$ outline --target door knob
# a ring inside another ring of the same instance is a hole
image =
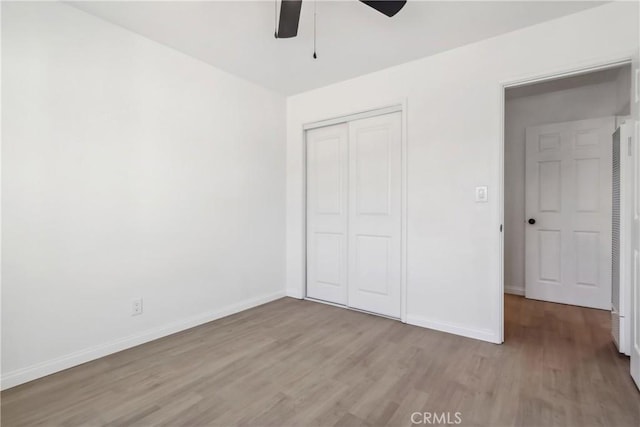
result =
[[[532,218],[531,217],[528,221],[528,223],[532,225],[536,223],[536,220]]]

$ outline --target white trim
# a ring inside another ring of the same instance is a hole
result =
[[[179,332],[276,300],[286,296],[283,291],[274,293],[255,298],[248,299],[226,307],[194,316],[123,338],[91,347],[56,358],[6,373],[2,375],[0,388],[4,390],[57,372],[118,352]]]
[[[299,289],[289,288],[286,291],[286,296],[289,297],[297,299],[305,299],[305,296],[301,293]]]
[[[408,121],[407,97],[383,106],[332,118],[303,124],[302,129],[303,152],[302,169],[303,192],[302,211],[303,218],[302,243],[303,258],[302,263],[303,276],[299,290],[287,289],[287,295],[295,298],[306,299],[307,257],[307,222],[307,143],[306,134],[308,130],[340,123],[397,112],[401,112],[401,155],[402,159],[401,184],[401,204],[402,208],[401,231],[402,246],[401,251],[401,304],[400,321],[407,324],[407,296],[408,290],[407,279],[408,275],[407,252],[408,230],[407,224],[408,220]]]
[[[312,302],[319,303],[345,309],[356,312],[364,314],[371,315],[397,321],[401,319],[394,317],[361,309],[356,308],[345,305],[323,300],[310,297],[305,297],[304,300]]]
[[[303,124],[303,129],[304,131],[333,125],[366,118],[398,112],[402,112],[403,108],[403,104],[396,104],[385,107],[372,109],[347,115],[337,117],[309,123]]]
[[[340,308],[349,309],[351,308],[345,305],[332,302],[305,296],[303,299],[306,301],[328,305]]]
[[[619,54],[557,69],[526,76],[504,80],[498,83],[501,109],[499,120],[500,137],[498,158],[499,178],[499,225],[502,225],[504,231],[504,214],[505,210],[504,199],[504,169],[505,135],[504,131],[505,123],[505,103],[506,89],[534,83],[542,82],[621,66],[632,63],[636,51],[627,51]],[[506,291],[504,281],[504,232],[501,232],[499,248],[499,258],[498,262],[499,274],[499,283],[496,290],[496,297],[498,302],[499,312],[497,318],[499,323],[496,330],[500,333],[500,343],[504,342],[504,295]]]
[[[308,185],[307,180],[307,164],[308,160],[307,143],[307,130],[305,130],[303,125],[302,134],[302,186],[303,184],[302,193],[302,262],[302,268],[301,287],[299,290],[300,299],[304,299],[307,295],[307,219],[307,189]]]
[[[512,80],[507,83],[503,83],[504,87],[514,88],[527,85],[553,80],[596,72],[631,64],[631,58],[626,58],[621,60],[606,61],[597,65],[575,68],[562,72],[538,75],[534,77],[525,77],[520,79]]]
[[[504,133],[506,112],[505,107],[506,90],[505,86],[501,84],[499,93],[500,117],[500,131],[501,137],[499,141],[498,166],[499,170],[498,183],[498,203],[499,241],[498,280],[497,295],[499,295],[498,304],[498,312],[496,317],[497,325],[495,325],[500,344],[504,342],[504,294],[505,290],[504,281],[504,245],[505,227],[504,190],[505,186],[504,182],[505,162],[505,137]]]
[[[401,237],[402,241],[401,254],[401,304],[400,321],[407,324],[408,275],[408,179],[408,101],[405,97],[400,103],[401,109],[401,168],[401,208],[402,212],[401,217]]]
[[[413,325],[462,336],[498,344],[502,344],[502,340],[494,331],[487,329],[475,329],[446,322],[436,321],[420,316],[409,315],[407,319],[407,323]]]
[[[516,287],[505,286],[504,291],[504,293],[515,295],[523,296],[525,295],[525,291],[524,288],[520,288]]]

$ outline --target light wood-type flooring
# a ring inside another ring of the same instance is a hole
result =
[[[157,426],[337,426],[408,426],[413,413],[450,414],[449,421],[456,422],[455,413],[459,411],[463,426],[640,426],[640,395],[629,375],[629,359],[616,353],[609,334],[610,321],[608,312],[505,296],[505,344],[497,345],[408,325],[396,321],[313,302],[285,298],[4,391],[1,395],[2,426]]]

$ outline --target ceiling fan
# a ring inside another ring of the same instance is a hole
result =
[[[297,36],[302,0],[282,0],[281,3],[279,24],[275,36],[278,38],[289,38]],[[406,0],[359,0],[359,1],[391,18],[405,6]]]

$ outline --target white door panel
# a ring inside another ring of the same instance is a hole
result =
[[[307,131],[307,296],[318,299],[341,304],[347,304],[347,213],[348,203],[347,199],[348,161],[348,129],[346,123]]]
[[[611,306],[611,175],[612,171],[611,136],[614,130],[614,118],[603,118],[531,127],[526,130],[526,220],[535,219],[535,224],[526,223],[526,258],[525,291],[527,297],[537,299],[610,310]]]
[[[630,298],[631,302],[630,312],[631,316],[631,333],[630,348],[631,356],[630,367],[631,375],[639,389],[640,387],[640,153],[638,153],[640,146],[639,142],[640,136],[640,63],[637,52],[633,57],[632,68],[631,105],[631,121],[634,125],[634,129],[632,137],[632,154],[634,157],[635,170],[634,189],[634,213],[632,246],[634,251],[634,276],[632,285]]]
[[[630,353],[630,373],[637,387],[640,389],[640,252],[636,248],[634,251],[634,274],[632,290],[631,346]],[[640,238],[640,236],[636,236],[636,238]]]
[[[349,306],[360,309],[393,317],[399,318],[401,306],[401,115],[400,112],[349,122],[349,194],[349,219],[348,224],[349,246]]]

